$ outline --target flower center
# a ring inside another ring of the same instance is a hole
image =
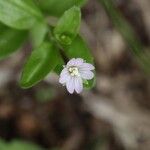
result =
[[[69,66],[68,70],[71,76],[79,76],[80,75],[79,72],[78,68],[74,66],[70,67]]]

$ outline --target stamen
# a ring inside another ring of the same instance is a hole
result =
[[[78,68],[74,66],[70,67],[69,66],[68,70],[71,76],[79,76],[80,75],[79,72]]]

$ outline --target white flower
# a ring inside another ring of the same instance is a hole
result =
[[[83,80],[90,80],[94,77],[94,73],[91,71],[95,69],[93,65],[85,62],[83,59],[79,58],[74,58],[70,60],[67,64],[62,71],[60,75],[59,82],[64,85],[65,85],[69,93],[73,94],[75,90],[77,93],[81,93],[83,89]]]

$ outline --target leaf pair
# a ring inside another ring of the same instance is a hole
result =
[[[81,17],[81,13],[79,8],[74,6],[75,7],[73,7],[64,13],[64,14],[60,19],[57,25],[54,29],[54,33],[55,37],[59,43],[63,48],[64,52],[67,57],[71,59],[72,58],[82,58],[88,62],[91,63],[93,63],[93,58],[90,52],[90,50],[89,48],[83,39],[78,34],[79,29],[80,27]],[[90,88],[93,87],[94,83],[94,80],[89,80],[91,81],[87,81],[85,86],[86,88]]]
[[[44,42],[44,38],[47,31],[46,25],[42,24],[38,24],[34,29],[32,29],[31,33],[34,40],[35,49],[32,53],[27,62],[24,68],[21,79],[21,85],[23,88],[27,88],[32,86],[34,85],[43,79],[48,73],[54,69],[58,74],[58,70],[62,69],[63,61],[58,51],[58,45],[53,45],[55,44],[50,41]],[[78,29],[79,31],[81,17],[80,10],[78,7],[72,7],[72,8],[65,12],[63,16],[60,19],[57,25],[54,30],[54,35],[59,44],[63,44],[67,45],[71,43],[74,39],[78,33]],[[66,44],[66,40],[63,40],[59,37],[64,36],[64,32],[65,33],[72,36],[67,36],[68,40],[69,39],[69,43],[67,42]]]
[[[75,6],[65,12],[58,22],[58,23],[54,29],[54,36],[57,42],[55,46],[54,47],[54,43],[47,42],[43,42],[40,46],[33,51],[26,64],[24,68],[24,69],[21,80],[21,85],[23,88],[27,88],[32,86],[34,85],[43,79],[49,72],[53,70],[57,73],[59,74],[60,72],[63,68],[63,61],[58,51],[59,51],[59,46],[57,45],[61,45],[66,56],[71,59],[72,58],[82,58],[86,60],[88,62],[93,63],[93,59],[89,49],[87,45],[83,40],[78,34],[79,29],[80,25],[81,15],[80,10],[79,8]],[[93,80],[87,82],[86,87],[92,87],[94,82],[93,83]],[[45,30],[40,30],[44,33]],[[32,32],[35,33],[37,32]]]
[[[3,25],[0,25],[0,58],[3,58],[7,56],[13,52],[17,50],[24,41],[27,36],[28,32],[26,31],[18,31],[21,30],[30,29],[33,43],[34,48],[35,47],[39,47],[35,50],[34,50],[30,58],[29,58],[24,70],[23,73],[21,81],[23,87],[29,87],[34,84],[45,76],[55,65],[57,61],[56,53],[58,52],[53,47],[53,45],[45,42],[43,42],[46,34],[47,32],[47,26],[44,22],[43,20],[44,20],[42,15],[40,11],[32,1],[33,0],[0,0],[0,22],[12,28],[9,28]],[[15,29],[10,29],[13,28]],[[15,30],[18,29],[20,30]]]
[[[53,36],[49,40],[45,38],[49,30],[47,25],[44,20],[43,16],[40,11],[32,1],[33,0],[0,0],[0,22],[14,29],[10,29],[6,27],[6,30],[4,30],[2,25],[0,32],[0,57],[2,58],[7,56],[19,48],[26,38],[28,33],[27,31],[18,31],[21,30],[29,30],[31,36],[34,49],[27,61],[24,67],[21,79],[21,86],[24,88],[28,88],[34,85],[43,79],[47,74],[53,70],[58,73],[62,67],[63,61],[60,55],[59,50],[60,47],[63,48],[65,54],[68,58],[79,57],[83,58],[89,62],[93,62],[92,57],[86,44],[78,34],[80,26],[81,19],[81,15],[80,8],[76,6],[81,6],[85,0],[64,0],[63,2],[59,0],[50,0],[47,4],[52,7],[54,4],[59,11],[56,10],[56,15],[59,15],[64,12],[53,31]],[[71,7],[72,5],[73,7],[66,11],[67,7]],[[55,42],[51,39],[55,39]]]

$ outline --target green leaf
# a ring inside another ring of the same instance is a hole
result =
[[[53,71],[57,74],[59,75],[60,74],[62,70],[64,65],[64,61],[59,51],[57,58],[59,59],[59,61],[57,65],[54,69]]]
[[[43,42],[48,31],[48,28],[46,24],[42,22],[43,23],[37,23],[36,26],[33,27],[30,32],[31,34],[31,38],[33,46],[33,47],[37,47],[41,45],[42,41]]]
[[[39,8],[40,6],[41,8],[45,13],[50,15],[53,16],[61,16],[65,11],[74,6],[74,5],[79,7],[83,6],[86,2],[88,0],[47,0],[46,2],[42,0],[38,0],[39,4]]]
[[[28,88],[34,85],[40,81],[51,71],[55,68],[58,63],[58,51],[56,47],[50,43],[48,42],[43,42],[38,48],[33,51],[31,55],[27,61],[27,62],[24,67],[23,72],[22,74],[20,83],[21,87],[26,88]]]
[[[94,87],[96,83],[96,77],[94,75],[94,78],[90,80],[86,80],[83,84],[85,89],[90,89]],[[95,72],[94,73],[95,75]]]
[[[6,144],[3,140],[0,140],[0,150],[8,150],[5,148],[8,148]]]
[[[19,141],[21,140],[15,140],[11,142],[6,142],[2,140],[0,140],[0,150],[45,150],[43,149],[37,145],[29,142]]]
[[[64,46],[64,49],[66,54],[70,59],[73,58],[82,58],[88,62],[91,63],[93,63],[93,57],[90,51],[90,49],[86,42],[84,41],[82,37],[78,35],[74,40],[71,45],[67,46]]]
[[[64,50],[66,54],[70,59],[73,58],[81,58],[85,60],[85,61],[89,63],[94,64],[93,59],[93,57],[88,46],[84,40],[78,35],[75,39],[70,46],[68,46],[64,47]],[[84,83],[84,87],[88,89],[92,88],[95,84],[95,77],[94,79],[85,81]]]
[[[55,28],[54,31],[54,35],[58,42],[60,42],[60,44],[65,45],[70,45],[73,40],[78,33],[78,32],[80,25],[81,19],[81,15],[80,8],[75,6],[70,9],[66,11],[65,12],[58,22],[58,23]]]
[[[27,37],[27,32],[23,31],[20,31],[8,28],[8,27],[0,25],[0,59],[3,59],[19,49],[20,47],[24,42]]]
[[[13,141],[9,146],[7,150],[9,149],[10,150],[43,150],[43,149],[39,147],[39,146],[29,142],[18,141],[16,140],[17,141]]]
[[[32,1],[33,0],[0,0],[0,21],[5,24],[13,28],[20,29],[28,29],[32,27],[35,23],[35,22],[40,21],[43,19],[40,10],[36,7]]]
[[[54,72],[59,75],[61,72],[63,68],[64,63],[63,65],[63,63],[60,63],[55,67]]]

